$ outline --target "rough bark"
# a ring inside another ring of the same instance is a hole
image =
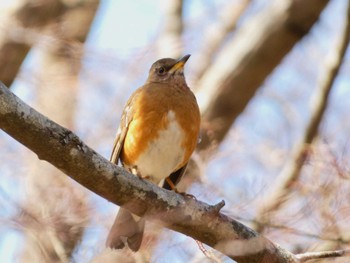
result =
[[[214,248],[240,263],[280,263],[301,262],[293,254],[275,244],[239,222],[221,213],[220,209],[225,205],[223,201],[215,205],[209,205],[200,201],[180,195],[172,191],[165,190],[135,176],[105,159],[81,141],[77,136],[67,129],[58,125],[27,105],[17,97],[5,86],[1,82],[0,89],[0,128],[34,152],[40,159],[48,162],[88,189],[116,204],[124,207],[135,214],[156,222],[161,225],[189,236]],[[322,257],[320,253],[314,253],[314,258],[311,253],[297,256],[304,261]],[[338,252],[324,252],[325,257],[347,255],[348,251]]]
[[[131,175],[121,168],[109,162],[82,142],[75,134],[55,123],[31,108],[9,91],[5,86],[1,84],[0,93],[0,128],[37,154],[39,158],[50,163],[90,190],[112,202],[128,209],[136,215],[143,216],[173,230],[180,232],[215,248],[240,263],[269,262],[298,262],[294,255],[273,243],[242,224],[220,213],[223,203],[213,206],[177,194],[160,188],[148,182]]]

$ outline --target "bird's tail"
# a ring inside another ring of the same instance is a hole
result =
[[[125,245],[123,241],[126,239],[129,248],[134,251],[138,251],[141,245],[145,224],[145,220],[132,214],[128,211],[122,208],[120,208],[116,218],[110,231],[106,242],[106,246],[111,248],[118,249],[122,249]]]

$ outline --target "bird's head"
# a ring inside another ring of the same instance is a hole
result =
[[[158,82],[181,81],[185,82],[184,71],[184,66],[188,59],[189,59],[190,55],[185,55],[185,56],[178,60],[177,60],[170,58],[164,58],[157,61],[152,65],[150,71],[149,70],[148,82]]]

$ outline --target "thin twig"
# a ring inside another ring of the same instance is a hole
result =
[[[338,257],[350,256],[350,250],[337,250],[335,251],[330,251],[314,252],[310,252],[296,255],[296,256],[300,261],[301,263],[304,262],[311,260],[316,259],[333,258]]]
[[[211,250],[209,251],[204,247],[203,243],[197,240],[195,240],[199,248],[206,257],[210,259],[214,262],[216,263],[220,263],[222,262],[219,258],[218,259],[215,255]]]
[[[210,65],[214,57],[218,50],[222,45],[228,34],[235,30],[237,23],[241,16],[250,4],[251,0],[244,0],[238,3],[235,1],[229,2],[223,7],[221,11],[222,15],[220,20],[216,23],[209,26],[206,30],[204,34],[204,38],[203,43],[194,63],[195,67],[195,80],[199,80],[205,73],[207,69]]]
[[[308,232],[284,225],[272,223],[273,222],[267,222],[269,223],[264,223],[264,227],[272,228],[275,229],[279,229],[287,231],[295,235],[326,241],[336,242],[339,244],[349,244],[350,240],[347,239],[342,237],[332,238]],[[258,224],[263,224],[263,222],[252,219],[246,218],[236,215],[230,214],[232,217],[240,221],[247,222],[251,224],[260,225]]]

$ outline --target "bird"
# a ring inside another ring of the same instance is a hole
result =
[[[122,166],[132,174],[166,189],[176,191],[176,185],[184,173],[191,156],[195,149],[198,142],[200,130],[200,112],[195,95],[187,85],[184,74],[184,66],[191,55],[185,55],[180,59],[164,58],[158,60],[152,64],[146,82],[131,95],[124,108],[111,155],[110,161],[116,164],[120,162]],[[123,249],[126,245],[134,252],[138,251],[141,245],[145,226],[145,219],[134,215],[124,208],[120,208],[107,238],[106,246],[115,249]]]

